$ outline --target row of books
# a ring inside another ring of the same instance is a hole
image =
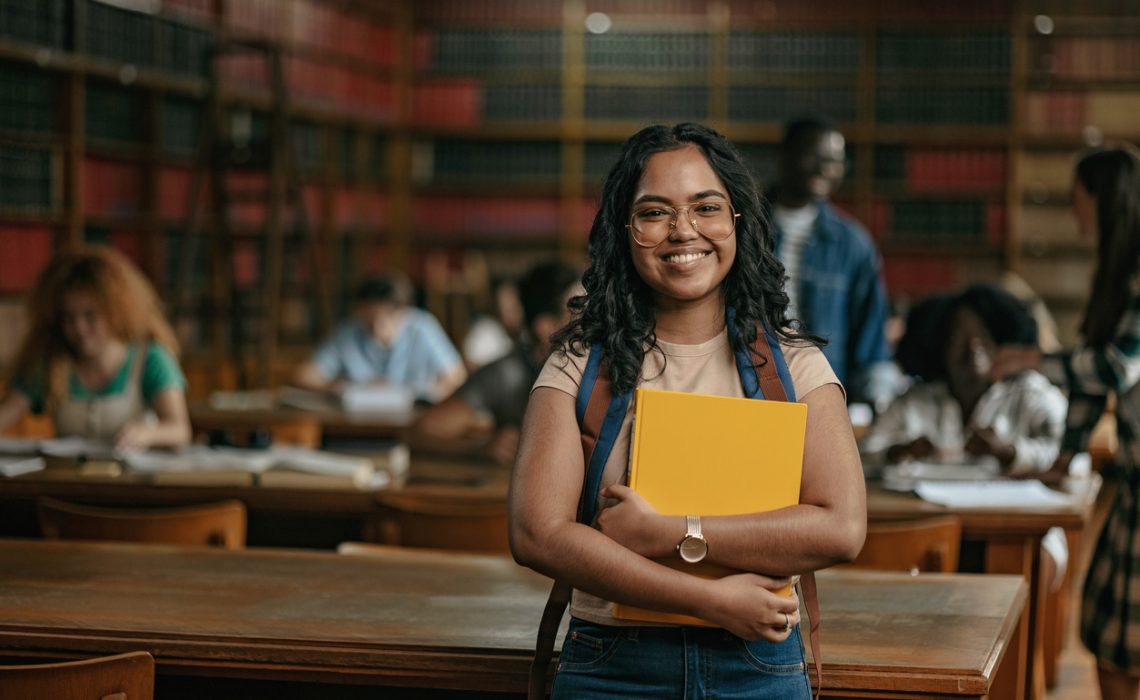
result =
[[[858,72],[861,58],[861,45],[859,35],[848,32],[817,32],[813,31],[757,32],[732,31],[729,36],[728,65],[732,71],[741,72],[771,71],[797,73],[826,73],[845,74]]]
[[[880,85],[875,94],[876,121],[882,124],[905,124],[922,125],[935,124],[998,125],[1008,124],[1010,116],[1009,91],[1003,88],[954,88],[894,87]]]
[[[588,71],[595,73],[642,71],[671,74],[696,73],[703,76],[709,70],[711,38],[707,32],[680,31],[666,33],[612,32],[585,35],[585,64]]]
[[[806,114],[818,114],[840,123],[855,122],[857,94],[854,88],[844,87],[829,88],[817,87],[753,87],[735,86],[728,89],[728,111],[730,120],[745,122],[783,123],[789,119]]]
[[[0,223],[0,289],[0,293],[21,293],[29,288],[39,273],[52,257],[54,249],[54,238],[52,230],[48,226]],[[3,325],[4,329],[13,329],[17,326]],[[0,336],[10,335],[7,331]]]
[[[24,213],[47,213],[54,209],[57,201],[57,178],[53,177],[53,149],[47,147],[23,146],[0,142],[0,210],[18,211]]]
[[[1024,127],[1028,133],[1041,135],[1058,134],[1080,135],[1088,128],[1094,128],[1103,136],[1134,138],[1137,132],[1136,116],[1140,111],[1140,93],[1117,91],[1085,91],[1065,90],[1061,91],[1031,91],[1026,94]]]
[[[48,47],[63,48],[67,35],[67,24],[68,0],[39,0],[32,2],[25,0],[0,0],[0,37],[7,39]]]
[[[33,132],[52,132],[58,129],[60,114],[59,81],[46,72],[30,70],[25,65],[5,62],[0,62],[0,129],[5,130]]]
[[[511,84],[495,83],[484,85],[478,79],[434,79],[413,86],[412,103],[412,122],[427,126],[476,126],[485,122],[506,121],[556,121],[562,116],[562,92],[560,84]]]
[[[1140,79],[1140,43],[1134,36],[1124,37],[1051,37],[1035,41],[1034,76],[1040,78],[1124,80]]]
[[[987,244],[996,244],[1003,240],[1006,228],[1005,204],[976,200],[910,200],[876,204],[874,231],[882,239],[897,243],[930,245]]]
[[[875,179],[877,183],[901,187],[910,192],[940,192],[960,190],[1002,190],[1006,185],[1007,170],[1005,150],[995,148],[944,148],[889,146],[878,146],[875,151]]]
[[[147,131],[144,127],[144,94],[136,90],[97,80],[88,79],[85,92],[85,119],[86,135],[88,139],[126,143],[136,143],[146,138]]]
[[[838,3],[831,0],[767,0],[761,3],[754,0],[729,0],[729,17],[735,20],[797,22],[861,23],[869,16],[889,17],[892,22],[909,22],[926,23],[944,21],[958,22],[969,21],[1001,21],[1009,19],[1012,13],[1011,3],[1006,0],[996,2],[992,0],[959,0],[953,3],[917,3],[912,0],[850,0]]]
[[[413,151],[412,173],[414,181],[423,184],[486,184],[490,182],[515,183],[557,183],[561,172],[561,144],[556,141],[478,141],[447,139],[418,142]]]
[[[417,33],[417,68],[445,72],[474,72],[483,73],[544,70],[557,71],[561,69],[563,53],[561,29],[501,28],[444,27],[431,32]]]
[[[214,33],[203,27],[117,7],[93,0],[85,0],[85,18],[84,51],[94,57],[182,74],[204,77],[208,74],[207,66],[208,54],[214,43]]]
[[[967,32],[905,32],[881,31],[876,36],[875,58],[877,70],[881,72],[930,73],[960,73],[1006,75],[1010,70],[1011,51],[1009,31],[1002,29]]]

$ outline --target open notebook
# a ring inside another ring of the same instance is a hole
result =
[[[807,409],[805,404],[643,389],[635,391],[635,409],[628,484],[660,512],[671,515],[731,515],[770,511],[799,503]],[[645,610],[617,604],[614,617],[629,620],[708,625],[697,618]],[[661,562],[679,570],[711,578],[738,572],[706,563],[688,564],[673,556]],[[715,550],[716,542],[709,542],[710,552]]]

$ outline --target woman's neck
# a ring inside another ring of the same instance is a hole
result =
[[[723,332],[726,323],[724,304],[718,293],[691,304],[667,305],[658,304],[655,331],[658,339],[668,342],[685,345],[694,345],[708,341]]]
[[[129,345],[117,339],[111,339],[98,351],[92,355],[75,359],[75,370],[84,386],[95,389],[102,387],[114,378],[121,368],[126,360]]]

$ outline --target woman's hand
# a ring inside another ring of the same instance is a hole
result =
[[[787,596],[775,592],[789,585],[789,578],[775,579],[759,574],[744,573],[727,576],[710,582],[713,593],[709,596],[707,609],[699,612],[700,617],[744,639],[753,640],[761,638],[776,643],[784,641],[800,620],[798,597],[794,594]]]
[[[1041,352],[1037,347],[1029,346],[1022,346],[1006,345],[998,348],[993,357],[993,362],[991,370],[991,377],[996,381],[1000,381],[1010,376],[1029,369],[1037,369],[1041,362]]]
[[[651,558],[668,556],[676,543],[680,541],[684,531],[677,534],[673,542],[669,545],[668,518],[658,513],[641,495],[626,486],[615,484],[602,490],[601,496],[616,502],[603,508],[598,518],[598,527],[601,532],[625,547],[643,556]]]
[[[1068,451],[1062,451],[1048,470],[1040,472],[1026,470],[1013,472],[1009,475],[1014,478],[1033,479],[1039,480],[1047,484],[1060,484],[1069,473],[1070,464],[1075,453]]]
[[[929,457],[935,453],[936,449],[932,441],[925,436],[921,436],[908,443],[898,444],[889,448],[886,453],[886,458],[888,462],[892,464],[908,460],[920,460]]]
[[[986,427],[975,429],[965,443],[965,450],[968,454],[980,456],[990,455],[997,458],[1003,468],[1008,468],[1016,458],[1016,448],[1012,445],[1006,443],[1000,439],[992,428]]]
[[[124,426],[115,437],[114,442],[115,447],[121,449],[145,449],[151,444],[153,431],[151,426],[141,421],[132,421]]]

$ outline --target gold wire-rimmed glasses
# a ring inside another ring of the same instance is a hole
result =
[[[661,244],[677,226],[682,212],[686,214],[686,220],[697,233],[711,241],[718,241],[726,239],[734,233],[738,215],[727,200],[716,198],[707,198],[675,207],[657,203],[644,203],[634,208],[627,226],[636,244],[646,248],[653,248]]]

